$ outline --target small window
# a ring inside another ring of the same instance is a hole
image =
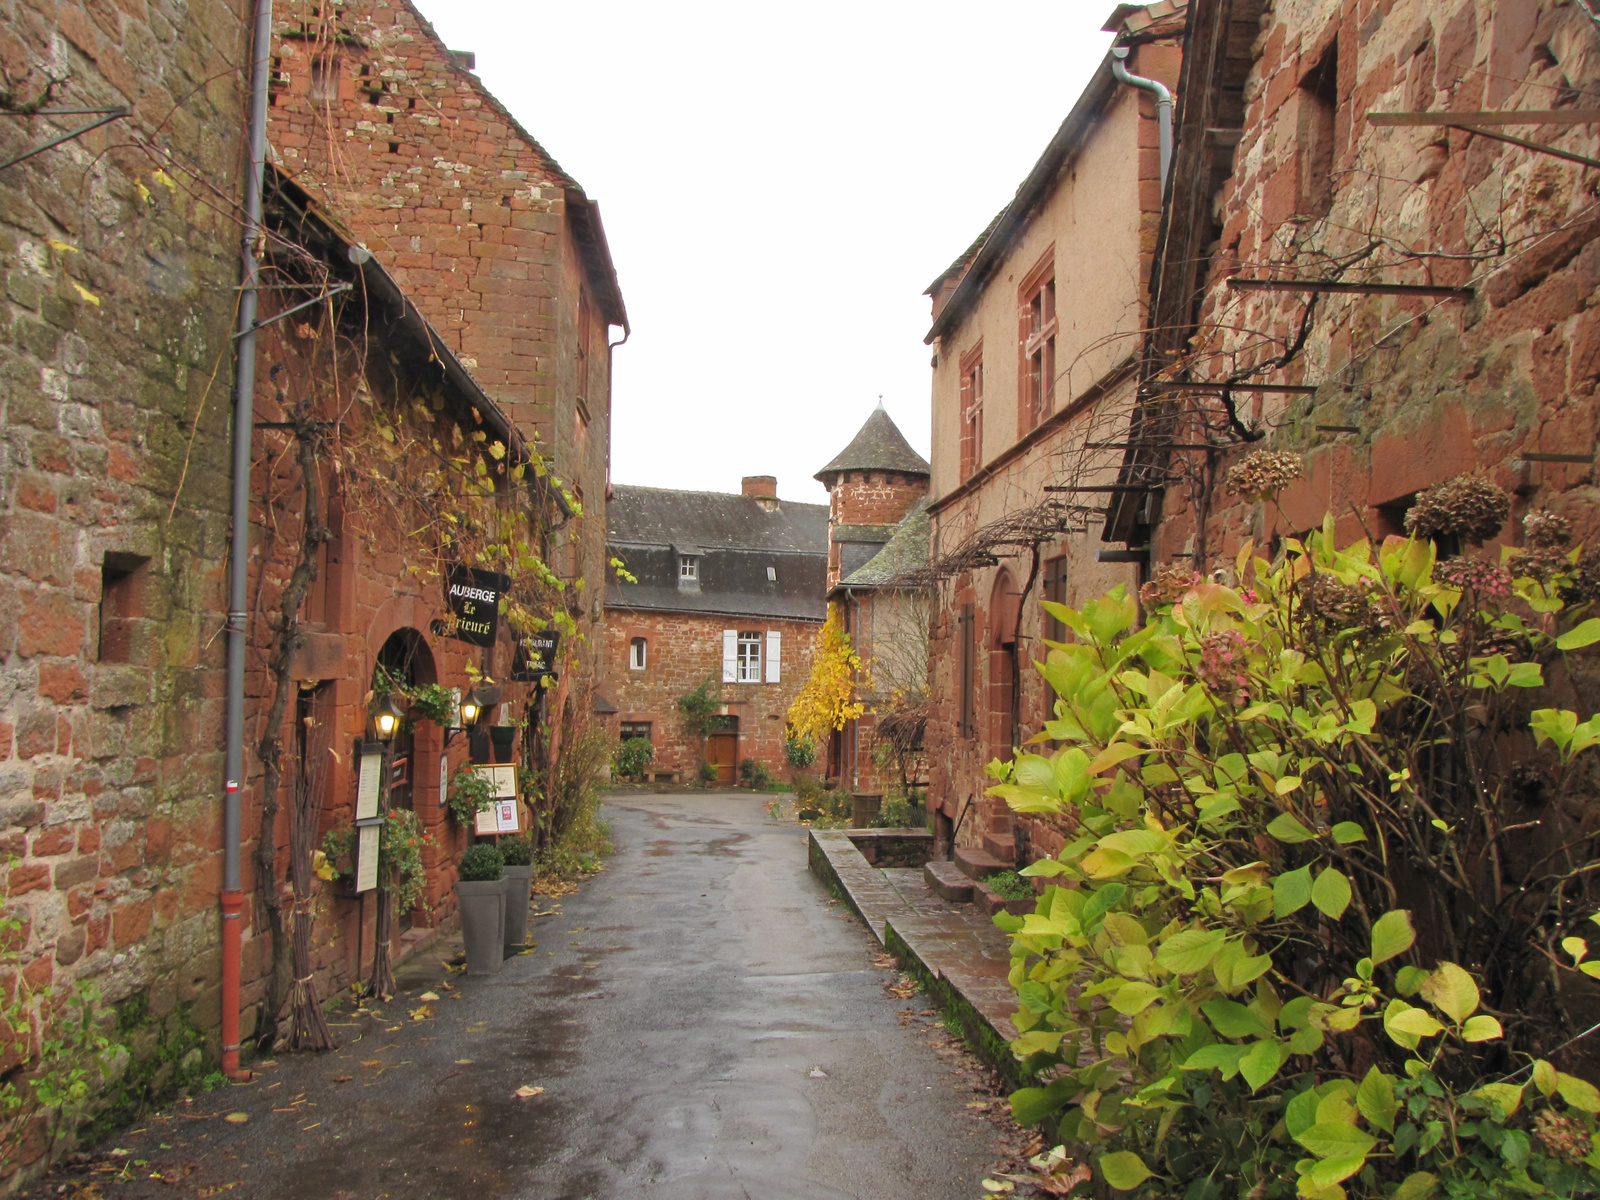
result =
[[[623,740],[637,739],[652,740],[652,723],[647,721],[638,721],[620,723],[620,735]]]
[[[1336,40],[1302,80],[1300,86],[1300,117],[1298,130],[1299,170],[1298,211],[1302,216],[1325,217],[1332,208],[1337,143],[1338,77],[1338,44]]]
[[[1044,566],[1044,599],[1057,604],[1065,605],[1067,601],[1067,557],[1059,556],[1047,560]],[[1045,618],[1044,638],[1051,641],[1062,642],[1067,641],[1068,629],[1062,622],[1047,614]]]
[[[680,555],[679,562],[679,580],[698,580],[698,555]]]
[[[983,363],[981,343],[962,357],[960,365],[960,453],[959,470],[961,483],[971,477],[982,464]]]
[[[767,577],[768,581],[776,582],[777,578],[776,568],[772,566],[767,566]]]
[[[108,663],[128,663],[134,661],[135,633],[139,619],[143,616],[144,591],[148,558],[112,552],[105,556],[101,573],[102,585],[99,615],[98,661]]]
[[[1019,402],[1019,433],[1026,433],[1052,413],[1054,400],[1056,332],[1056,292],[1053,246],[1025,280],[1020,292],[1019,337],[1022,353]]]
[[[310,96],[312,100],[334,101],[339,99],[341,67],[340,59],[336,56],[328,55],[316,55],[312,60],[310,78]]]
[[[643,637],[636,637],[631,639],[629,653],[629,666],[631,670],[644,670],[647,665],[647,639]]]
[[[738,682],[760,682],[762,677],[762,648],[764,639],[762,633],[741,631],[738,635],[737,654],[737,673],[736,677]]]

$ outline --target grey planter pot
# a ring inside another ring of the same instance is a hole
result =
[[[534,867],[530,864],[518,866],[507,865],[504,869],[503,881],[505,885],[506,905],[504,944],[508,956],[524,948],[527,940],[527,931],[531,892],[531,883]]]
[[[466,881],[456,883],[455,888],[462,927],[468,975],[490,975],[500,972],[503,961],[505,910],[505,882],[503,878],[494,882]]]

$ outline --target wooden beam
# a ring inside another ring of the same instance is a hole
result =
[[[1464,112],[1370,112],[1366,114],[1368,122],[1375,126],[1443,126],[1506,125],[1517,126],[1600,124],[1600,109],[1568,109],[1564,110],[1511,110]]]
[[[1434,297],[1467,300],[1475,295],[1474,289],[1467,287],[1366,283],[1342,283],[1303,279],[1274,280],[1228,278],[1229,288],[1240,291],[1289,291],[1420,297]]]
[[[1123,484],[1084,486],[1046,485],[1043,490],[1049,493],[1147,493],[1165,490],[1168,484]]]
[[[1515,456],[1530,462],[1543,462],[1589,464],[1594,463],[1594,454],[1575,454],[1540,452],[1525,452]]]
[[[1560,159],[1600,169],[1600,160],[1554,147],[1486,129],[1465,125],[1455,125],[1451,127],[1460,129],[1478,136],[1510,144]]]
[[[1207,381],[1184,382],[1180,381],[1159,381],[1144,385],[1150,390],[1163,392],[1200,391],[1220,392],[1225,389],[1232,391],[1251,393],[1278,393],[1300,395],[1314,395],[1319,389],[1318,385],[1261,384],[1243,381],[1229,384]]]

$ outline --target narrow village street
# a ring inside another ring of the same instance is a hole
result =
[[[981,1076],[959,1064],[925,998],[886,995],[896,974],[873,963],[879,947],[806,870],[804,827],[765,815],[762,795],[746,793],[612,795],[606,806],[617,850],[601,873],[563,900],[535,896],[534,951],[508,959],[498,977],[470,978],[444,969],[445,941],[399,970],[400,995],[368,1017],[329,1014],[342,1046],[327,1056],[283,1055],[259,1067],[255,1079],[162,1110],[100,1147],[91,1164],[72,1173],[64,1194],[122,1199],[177,1195],[346,1200],[527,1197],[542,1200],[638,1197],[971,1200],[997,1151],[993,1127],[978,1109],[991,1098]],[[32,1194],[58,1195],[60,1174]],[[914,1020],[896,1018],[897,1009],[929,1014]]]

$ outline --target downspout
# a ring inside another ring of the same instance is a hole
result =
[[[1170,90],[1158,80],[1134,75],[1128,72],[1124,63],[1130,52],[1128,46],[1114,46],[1111,50],[1111,67],[1114,77],[1121,82],[1153,93],[1156,99],[1159,140],[1159,162],[1161,193],[1164,200],[1173,150],[1173,102]]]
[[[259,273],[255,250],[261,232],[272,20],[272,0],[256,0],[248,134],[249,166],[245,181],[245,215],[242,246],[242,285],[239,309],[233,436],[232,521],[228,610],[225,786],[223,804],[221,1067],[230,1078],[240,1073],[241,915],[243,904],[241,873],[241,792],[245,777],[243,758],[243,723],[248,590],[249,499]]]

